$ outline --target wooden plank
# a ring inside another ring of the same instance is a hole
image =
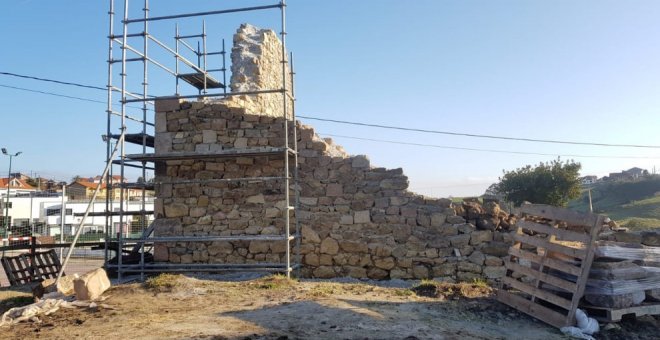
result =
[[[507,285],[514,288],[538,298],[542,299],[570,311],[571,304],[571,300],[566,299],[547,291],[534,287],[510,277],[503,277],[502,282]]]
[[[548,219],[564,221],[571,225],[593,226],[598,221],[599,217],[598,215],[581,213],[562,208],[539,204],[525,204],[520,207],[521,212],[531,215],[543,217]]]
[[[559,260],[548,258],[546,258],[544,264],[549,267],[572,275],[576,277],[580,275],[582,271],[580,267],[577,267]],[[540,263],[543,261],[543,257],[539,255],[523,250],[511,247],[509,250],[509,254],[514,256],[528,260],[536,263]]]
[[[540,238],[526,235],[514,234],[514,240],[548,250],[584,260],[587,254],[587,249],[582,249],[574,248],[559,244],[548,242],[550,241]]]
[[[502,289],[499,289],[497,295],[497,300],[533,317],[553,326],[559,328],[569,325],[566,319],[566,316],[562,314],[513,294]]]
[[[506,268],[522,274],[535,277],[542,281],[565,290],[571,293],[577,289],[577,284],[573,282],[565,280],[549,274],[541,272],[535,270],[518,264],[507,260],[505,263]]]
[[[647,315],[660,315],[660,303],[657,302],[653,303],[645,303],[641,305],[626,308],[618,309],[586,305],[582,305],[581,308],[584,308],[588,313],[590,317],[593,317],[600,321],[609,322],[616,322],[621,320],[623,316],[633,314],[637,317]]]
[[[577,288],[573,296],[571,307],[568,316],[568,320],[573,323],[575,318],[575,313],[578,307],[581,298],[582,298],[587,282],[590,270],[594,257],[594,248],[600,231],[606,217],[599,215],[594,215],[597,217],[590,230],[591,241],[586,244],[586,255],[581,265],[582,274],[578,276],[577,284]]]
[[[551,226],[537,223],[529,221],[521,220],[516,223],[516,226],[522,228],[545,234],[557,236],[563,240],[576,241],[581,242],[586,244],[590,241],[590,237],[588,234],[580,233],[563,229],[555,228]]]

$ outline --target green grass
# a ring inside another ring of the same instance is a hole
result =
[[[597,183],[591,187],[593,207],[595,213],[604,214],[614,220],[621,226],[636,230],[660,228],[660,176],[657,175],[634,181],[610,182]],[[581,197],[569,203],[569,209],[585,212],[589,210],[587,190],[584,190]]]

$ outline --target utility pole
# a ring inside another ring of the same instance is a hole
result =
[[[589,209],[591,213],[593,213],[592,198],[591,192],[591,188],[588,189],[589,205]]]
[[[5,214],[4,218],[5,222],[5,228],[4,233],[8,233],[10,225],[8,209],[9,209],[9,197],[10,193],[11,175],[11,171],[12,161],[13,157],[15,157],[19,156],[22,152],[18,152],[15,154],[9,154],[6,148],[2,148],[1,150],[4,155],[9,156],[9,168],[8,173],[7,190],[7,194],[5,208]]]

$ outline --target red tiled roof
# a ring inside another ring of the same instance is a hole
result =
[[[36,188],[28,184],[26,181],[19,178],[11,178],[11,185],[8,187],[15,189],[31,190],[35,190]],[[7,188],[8,182],[8,178],[0,178],[0,187],[5,188]]]

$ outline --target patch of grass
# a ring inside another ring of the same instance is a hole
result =
[[[412,288],[410,290],[419,296],[432,297],[437,297],[439,293],[438,292],[438,288],[439,282],[432,280],[422,279],[419,284]]]
[[[660,219],[652,218],[629,218],[617,221],[620,226],[628,228],[632,231],[649,230],[656,229],[660,228]]]
[[[179,281],[182,276],[178,274],[163,273],[157,276],[148,278],[145,283],[145,288],[161,292],[165,292],[172,291],[175,287],[179,285]]]
[[[290,288],[297,280],[288,278],[284,275],[280,274],[273,275],[258,279],[251,283],[250,286],[254,288],[261,289],[274,290],[278,290],[288,288]]]
[[[418,285],[410,289],[419,296],[433,297],[445,299],[475,298],[490,296],[494,290],[487,284],[485,280],[479,279],[475,279],[473,283],[451,283],[439,282],[432,280],[422,280],[419,285]]]
[[[406,297],[411,296],[414,294],[416,294],[410,289],[395,289],[393,292],[394,295],[399,296]]]
[[[480,278],[475,278],[472,283],[474,286],[479,287],[489,287],[488,283],[484,279]]]
[[[335,288],[333,285],[327,284],[319,284],[310,290],[309,294],[314,297],[327,297],[332,295],[335,294]]]

